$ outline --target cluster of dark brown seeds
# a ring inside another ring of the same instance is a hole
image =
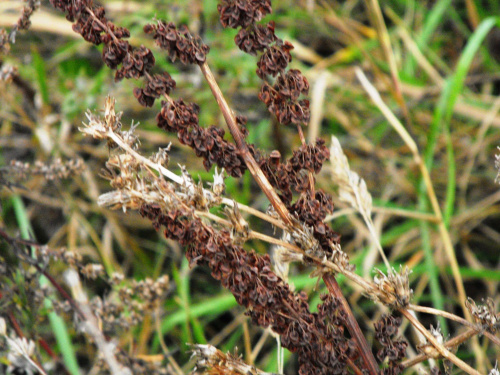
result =
[[[300,374],[347,374],[346,361],[356,361],[358,354],[344,334],[345,318],[337,300],[329,296],[324,296],[322,304],[318,306],[318,313],[310,313],[305,293],[296,294],[292,292],[288,285],[273,273],[269,255],[260,256],[253,251],[247,252],[240,246],[234,244],[229,231],[223,230],[219,231],[204,223],[187,211],[164,212],[156,205],[142,205],[141,214],[151,220],[157,229],[164,228],[165,237],[178,241],[182,245],[187,247],[187,257],[192,265],[196,264],[207,266],[211,269],[212,276],[233,294],[239,304],[246,307],[253,322],[264,327],[270,326],[276,333],[280,334],[283,346],[299,355]]]
[[[102,55],[104,63],[112,69],[116,70],[115,79],[120,80],[124,78],[131,79],[145,78],[145,88],[135,90],[134,94],[141,104],[147,106],[152,106],[155,100],[175,87],[175,82],[167,75],[156,75],[151,77],[150,73],[155,65],[155,59],[151,51],[144,46],[134,47],[126,40],[130,35],[129,30],[115,25],[106,18],[104,8],[94,4],[93,0],[50,0],[52,5],[65,13],[68,20],[74,22],[73,30],[81,35],[87,41],[95,45],[104,44]]]
[[[355,363],[358,355],[348,339],[344,337],[344,316],[335,299],[325,296],[316,313],[310,313],[305,295],[291,293],[289,286],[273,273],[269,257],[246,251],[234,243],[229,231],[219,231],[205,224],[189,211],[162,212],[158,206],[146,205],[141,208],[142,215],[150,219],[156,228],[165,227],[165,235],[187,247],[187,256],[191,264],[208,265],[214,278],[233,293],[238,303],[246,307],[253,321],[262,326],[269,326],[280,335],[283,345],[299,355],[300,374],[313,374],[348,373],[346,362]],[[182,99],[174,100],[168,96],[175,87],[175,82],[167,73],[151,74],[155,60],[150,50],[144,47],[134,48],[124,39],[130,36],[128,30],[117,26],[106,19],[104,9],[94,5],[92,0],[50,0],[53,6],[65,12],[67,19],[75,23],[72,28],[90,42],[97,45],[103,43],[103,60],[111,68],[117,70],[115,79],[130,78],[144,78],[145,86],[134,90],[134,95],[143,106],[152,106],[156,98],[165,97],[157,121],[159,128],[176,133],[181,142],[193,148],[198,156],[203,157],[206,169],[215,164],[226,169],[231,176],[240,177],[247,168],[236,147],[224,138],[224,131],[214,126],[203,128],[199,125],[199,107],[193,103],[185,103]],[[292,45],[279,39],[274,32],[274,22],[263,26],[255,23],[271,11],[270,0],[222,0],[218,7],[223,26],[240,28],[235,40],[240,49],[251,54],[261,53],[258,64],[258,73],[261,78],[276,77],[274,84],[265,83],[259,97],[283,124],[306,124],[309,119],[309,102],[298,98],[308,93],[309,84],[298,70],[284,71],[290,62]],[[324,217],[333,210],[332,198],[320,190],[314,191],[312,173],[318,173],[330,155],[323,139],[312,145],[303,145],[295,151],[290,159],[282,163],[278,151],[265,158],[253,145],[248,145],[251,155],[255,158],[273,187],[279,192],[286,206],[302,223],[313,228],[313,233],[328,255],[332,244],[338,243],[339,236],[322,222]],[[186,64],[204,64],[209,48],[197,37],[193,37],[185,27],[178,28],[173,24],[160,21],[145,27],[145,32],[152,34],[158,46],[166,50],[173,61],[177,59]],[[246,137],[245,119],[237,117],[241,132]],[[293,192],[300,193],[299,199],[292,204]]]
[[[382,364],[387,357],[388,361],[388,366],[380,372],[383,375],[397,375],[402,373],[404,369],[400,364],[400,362],[406,355],[406,350],[408,346],[407,342],[403,340],[397,340],[396,337],[398,333],[398,329],[402,323],[402,319],[400,317],[396,317],[392,315],[384,315],[379,321],[374,324],[375,330],[375,338],[383,347],[377,352],[377,357]]]
[[[277,77],[275,84],[271,86],[266,82],[263,86],[259,97],[266,105],[269,111],[275,115],[281,124],[307,124],[310,118],[309,103],[306,99],[298,101],[299,94],[307,95],[309,88],[307,81],[298,70],[285,71],[292,58],[290,52],[293,48],[292,44],[282,40],[274,34],[275,24],[271,22],[264,26],[256,24],[264,16],[272,11],[270,0],[223,0],[218,7],[221,24],[225,27],[240,28],[235,38],[236,45],[243,51],[253,55],[261,52],[257,67],[257,73],[260,78]]]
[[[156,120],[159,127],[168,131],[176,133],[181,143],[190,146],[195,152],[197,156],[203,158],[205,167],[208,171],[213,164],[225,169],[230,176],[237,177],[241,177],[246,170],[246,166],[235,145],[224,139],[225,131],[219,127],[213,126],[206,128],[200,127],[198,115],[200,110],[198,105],[194,103],[186,104],[181,98],[172,102],[163,101],[161,111],[157,116]],[[241,124],[245,121],[242,117],[238,117]]]
[[[149,24],[144,27],[144,31],[148,34],[152,34],[158,46],[169,52],[169,58],[174,62],[178,59],[184,64],[200,64],[206,62],[206,56],[209,51],[209,47],[202,42],[199,36],[193,37],[186,26],[184,25],[178,29],[173,22],[166,23],[162,21],[158,21],[156,25],[152,24]]]

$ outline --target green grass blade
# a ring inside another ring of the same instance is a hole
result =
[[[444,15],[446,11],[450,6],[453,0],[441,0],[436,3],[432,9],[428,14],[424,22],[424,25],[421,32],[416,38],[416,42],[418,46],[421,50],[426,46],[430,38],[433,34],[439,25],[442,23]],[[405,68],[405,72],[410,76],[414,74],[416,63],[415,59],[411,55],[407,61]]]
[[[55,311],[51,311],[48,315],[52,330],[56,339],[57,345],[62,355],[65,366],[72,375],[80,375],[80,371],[69,333],[65,322]],[[30,235],[32,232],[31,226],[23,203],[19,196],[15,196],[11,198],[16,218],[21,232],[21,236],[25,239],[33,239]],[[44,286],[50,284],[46,277],[40,275],[40,286]],[[47,298],[45,298],[44,303],[45,308],[52,309],[52,302]]]
[[[442,110],[439,111],[439,116],[434,118],[438,123],[443,122],[443,132],[446,138],[448,166],[448,178],[446,200],[443,212],[443,219],[447,227],[454,211],[456,180],[456,171],[453,148],[450,135],[450,124],[456,102],[464,86],[467,75],[474,57],[489,32],[496,24],[500,25],[500,17],[490,17],[483,21],[472,35],[467,44],[459,60],[454,74],[451,79],[449,88],[445,93],[447,95],[442,102],[445,106],[444,111],[444,121],[441,121]]]
[[[50,104],[49,91],[47,83],[47,78],[46,74],[45,63],[43,59],[37,51],[34,48],[32,52],[33,61],[33,65],[35,69],[36,77],[38,82],[39,88],[43,103],[46,105]]]

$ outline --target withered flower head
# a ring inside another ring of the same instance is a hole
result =
[[[494,302],[492,298],[487,298],[484,305],[476,305],[475,301],[469,297],[465,302],[466,306],[470,312],[476,323],[480,324],[483,328],[490,332],[495,333],[500,326],[500,312],[497,313],[496,311]]]
[[[385,304],[388,306],[396,309],[408,306],[412,297],[413,291],[410,287],[409,280],[409,275],[413,272],[406,267],[400,266],[399,274],[395,269],[390,270],[386,276],[381,270],[376,269],[378,276],[374,276],[374,284],[376,285],[376,289],[368,292],[372,298]]]

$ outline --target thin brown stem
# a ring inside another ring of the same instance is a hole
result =
[[[312,173],[312,172],[309,171],[308,173],[309,185],[310,183],[311,196],[315,197],[315,188],[314,177]],[[298,123],[297,128],[302,145],[305,146],[306,144],[306,142],[304,134],[302,128],[300,124],[299,125]]]
[[[281,200],[265,176],[257,163],[251,154],[247,145],[238,127],[234,114],[230,108],[218,85],[214,76],[206,62],[199,66],[217,102],[240,153],[253,177],[267,197],[277,213],[286,225],[292,228],[294,226],[287,208]],[[355,338],[359,344],[359,348],[362,353],[362,357],[370,373],[374,375],[377,374],[377,369],[376,362],[371,352],[353,314],[343,296],[341,291],[332,275],[325,274],[323,278],[325,283],[336,284],[338,288],[334,288],[337,297],[344,301],[345,306],[345,310],[348,316],[349,326],[350,331],[355,332],[357,336],[363,336]],[[362,343],[363,339],[365,344]]]
[[[265,176],[257,163],[251,154],[249,149],[237,124],[234,114],[230,108],[221,91],[211,70],[206,62],[199,66],[214,96],[223,115],[227,125],[240,153],[253,177],[259,185],[282,220],[288,225],[293,226],[288,210],[277,194]]]
[[[478,333],[475,329],[469,329],[461,334],[449,340],[442,345],[446,348],[450,349],[457,346],[466,341]],[[402,362],[401,364],[404,368],[408,368],[420,363],[431,357],[427,354],[422,353],[412,358]]]
[[[456,321],[470,328],[470,329],[474,329],[477,333],[481,332],[492,341],[496,345],[500,346],[500,339],[494,335],[478,326],[454,314],[444,311],[436,309],[430,307],[426,307],[409,304],[408,309],[415,311],[444,317],[445,318]]]
[[[421,324],[419,320],[414,317],[408,310],[404,309],[398,309],[410,322],[418,331],[424,335],[427,340],[437,351],[442,357],[449,360],[462,370],[469,374],[474,375],[481,375],[479,372],[457,357],[446,348],[443,344],[439,343],[435,337]]]
[[[357,343],[363,360],[367,367],[369,373],[374,375],[378,373],[378,365],[366,340],[351,310],[349,305],[342,292],[333,274],[328,273],[323,276],[323,279],[330,293],[340,301],[345,312],[349,323],[347,328]]]

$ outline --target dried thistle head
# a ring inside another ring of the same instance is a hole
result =
[[[378,275],[374,277],[374,284],[377,287],[367,292],[375,301],[379,301],[392,308],[398,309],[407,307],[412,297],[413,291],[410,287],[409,276],[412,272],[409,268],[400,266],[399,274],[394,268],[388,271],[387,276],[380,270],[376,269]]]
[[[476,305],[475,301],[469,297],[465,302],[467,308],[471,314],[474,319],[476,323],[480,324],[483,328],[490,332],[495,333],[500,326],[500,312],[497,313],[496,311],[494,302],[492,298],[487,298],[484,305]]]

